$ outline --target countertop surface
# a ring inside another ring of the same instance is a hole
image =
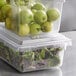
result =
[[[72,43],[73,43],[72,47],[68,47],[66,51],[65,52],[63,66],[61,68],[48,70],[39,71],[27,73],[20,73],[18,72],[7,64],[1,60],[0,61],[0,76],[76,76],[76,49],[75,51],[76,47],[76,39],[75,34],[76,36],[76,31],[71,31],[73,32],[64,32],[63,34],[68,37],[72,39]]]

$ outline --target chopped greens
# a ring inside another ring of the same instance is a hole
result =
[[[30,69],[35,70],[33,69],[37,70],[35,69],[43,67],[49,67],[47,66],[51,67],[58,66],[56,65],[60,64],[60,59],[58,53],[63,49],[60,47],[52,46],[51,48],[51,45],[48,49],[48,47],[44,47],[40,49],[31,49],[30,51],[26,50],[24,52],[18,51],[16,49],[16,51],[6,46],[1,42],[0,43],[0,57],[4,58],[4,59],[14,66],[16,68],[20,70],[21,71],[23,71],[27,69]]]

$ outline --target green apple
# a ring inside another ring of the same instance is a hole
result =
[[[24,0],[14,0],[16,5],[25,5],[25,4]]]
[[[24,6],[30,5],[28,4],[32,2],[32,0],[15,0],[15,2],[16,4],[21,6],[26,5]]]
[[[37,11],[34,15],[34,20],[39,24],[41,24],[47,21],[47,15],[45,11],[41,10]]]
[[[0,9],[0,22],[2,22],[2,13]]]
[[[6,0],[0,0],[0,8],[6,4]]]
[[[17,34],[18,29],[18,25],[19,25],[18,21],[10,17],[7,18],[10,18],[11,22],[11,31],[16,32]]]
[[[1,10],[0,11],[0,22],[4,22],[4,21]]]
[[[10,3],[10,0],[6,0],[7,3]]]
[[[38,3],[34,4],[31,8],[32,9],[41,10],[45,10],[45,6],[44,5],[40,3]]]
[[[18,34],[21,36],[25,36],[29,34],[30,30],[29,26],[27,25],[29,24],[23,24],[25,25],[22,24],[20,25],[19,26],[19,30]]]
[[[33,23],[30,24],[30,34],[33,35],[39,34],[41,31],[41,26],[38,24],[33,22]]]
[[[52,31],[52,29],[53,23],[51,22],[46,22],[42,24],[41,27],[41,28],[43,32],[48,32]]]
[[[5,23],[5,27],[10,30],[11,30],[11,19],[10,18],[6,18]]]
[[[37,11],[38,10],[32,9],[31,10],[34,15]]]
[[[29,5],[29,3],[32,4],[30,3],[34,0],[24,0],[25,5]]]
[[[31,22],[32,20],[33,22],[33,14],[31,10],[26,8],[27,9],[23,10],[19,13],[20,19],[20,24],[24,24],[27,23],[27,24]]]
[[[47,11],[48,21],[53,21],[57,20],[60,16],[60,13],[58,9],[57,8],[54,8],[50,9]]]
[[[9,9],[7,14],[8,15],[6,16],[11,18],[13,14],[12,9]]]
[[[19,13],[18,9],[20,8],[13,6],[12,5],[12,9],[9,10],[7,14],[7,15],[6,19],[7,17],[10,18],[12,23],[11,22],[12,26],[11,24],[11,30],[15,32],[17,32],[18,25],[20,24],[19,21],[18,13]]]
[[[1,9],[4,20],[7,16],[8,12],[11,8],[11,5],[8,4],[4,5]]]

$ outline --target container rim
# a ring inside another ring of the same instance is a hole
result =
[[[57,1],[61,2],[65,2],[67,0],[52,0],[50,1],[54,1],[59,2]],[[12,3],[14,0],[9,1]]]
[[[56,0],[54,1],[64,2],[67,0]]]
[[[6,29],[2,27],[1,29],[0,27],[0,34],[1,34],[10,40],[14,42],[20,46],[21,45],[22,46],[23,45],[36,43],[43,42],[56,41],[61,41],[61,40],[66,41],[67,38],[63,35],[59,33],[51,33],[50,35],[50,33],[38,35],[38,38],[37,38],[23,37],[24,38],[17,37],[17,35],[8,30],[6,30]],[[58,39],[59,39],[59,40],[58,40]]]
[[[50,1],[59,2],[65,2],[67,0],[52,0]]]
[[[64,45],[64,43],[68,45],[69,46],[73,45],[72,44],[72,43],[71,39],[70,39],[66,37],[62,35],[62,37],[64,37],[66,38],[64,38],[61,40],[52,41],[50,40],[51,41],[48,40],[47,42],[43,42],[37,43],[36,42],[29,44],[31,43],[29,43],[25,45],[21,45],[14,42],[4,36],[0,34],[0,39],[4,42],[2,43],[6,43],[4,44],[13,49],[17,49],[17,51],[21,51],[18,49],[26,49],[39,47],[48,46],[52,45],[59,44],[63,43]]]

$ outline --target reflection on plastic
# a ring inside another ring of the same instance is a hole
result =
[[[7,72],[0,74],[0,76],[62,76],[62,72],[60,68],[55,69],[57,68],[53,69],[52,69],[40,71],[31,72],[25,73],[12,72]]]
[[[5,26],[5,23],[4,22],[0,22],[0,28]]]
[[[31,75],[31,73],[26,76],[62,76],[62,72],[60,68],[55,69],[57,68],[54,69],[41,71],[34,73],[34,71]],[[24,76],[24,75],[23,74],[23,76]]]

